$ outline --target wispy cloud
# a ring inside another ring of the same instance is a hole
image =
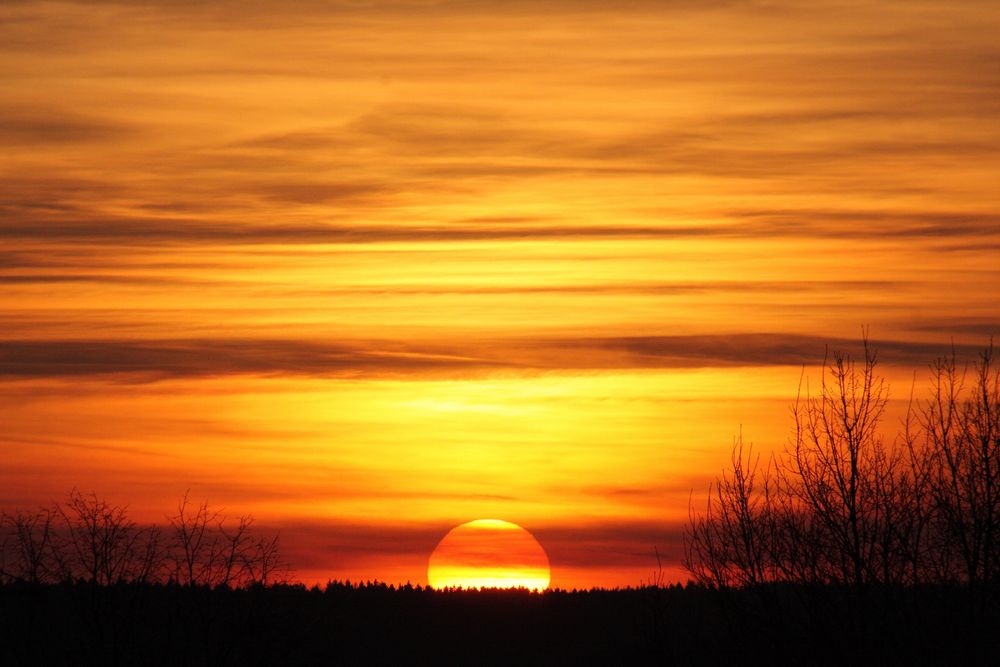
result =
[[[70,113],[56,109],[37,107],[0,107],[0,146],[42,146],[52,144],[63,144],[105,141],[112,141],[127,135],[133,131],[132,127],[116,119],[103,119]]]
[[[441,225],[400,224],[388,225],[318,223],[296,224],[248,224],[235,221],[206,223],[188,219],[102,217],[84,213],[72,213],[55,217],[37,214],[25,222],[23,212],[13,208],[5,217],[0,238],[39,242],[73,241],[88,244],[190,244],[213,243],[258,244],[337,244],[423,242],[431,243],[510,240],[591,239],[837,239],[841,238],[872,239],[986,240],[1000,235],[1000,216],[991,213],[838,211],[739,211],[725,214],[742,221],[701,225],[666,224],[568,225],[553,221],[547,224],[493,223],[461,223]],[[266,191],[266,196],[285,201],[327,201],[334,197],[378,193],[378,187],[358,186],[306,186]]]

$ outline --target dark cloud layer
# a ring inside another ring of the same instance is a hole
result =
[[[431,344],[423,345],[384,341],[330,343],[289,339],[218,339],[147,341],[0,341],[0,377],[45,377],[101,375],[142,375],[152,379],[231,375],[376,376],[403,376],[429,374],[463,374],[496,370],[536,371],[641,368],[685,368],[731,366],[807,365],[821,363],[829,351],[841,350],[860,354],[859,342],[843,339],[781,334],[738,334],[730,335],[656,336],[526,339],[465,341],[461,345]],[[919,366],[950,352],[951,346],[935,343],[883,340],[872,343],[886,363]],[[956,354],[970,359],[981,349],[972,345],[955,345]]]
[[[49,144],[62,144],[114,140],[132,132],[131,126],[117,121],[100,119],[51,109],[24,107],[4,108],[0,106],[0,146],[39,146]]]
[[[292,224],[203,223],[180,219],[145,218],[123,219],[93,218],[87,214],[73,216],[78,220],[52,220],[38,214],[29,222],[21,215],[0,213],[0,238],[15,241],[77,242],[88,244],[193,244],[214,243],[237,244],[353,244],[407,242],[465,242],[499,240],[601,239],[705,239],[718,238],[763,239],[775,238],[858,239],[979,239],[982,244],[1000,234],[1000,213],[881,213],[869,211],[738,211],[727,214],[740,221],[698,225],[614,224],[571,225],[539,220],[537,224],[502,223],[490,224],[461,222],[434,225]],[[320,196],[308,186],[275,193],[275,197]],[[344,191],[336,188],[322,191],[332,197]],[[347,191],[368,192],[367,188],[350,186]]]
[[[452,294],[475,295],[530,294],[652,294],[672,295],[720,293],[734,294],[745,293],[822,293],[831,289],[852,291],[902,289],[908,286],[900,281],[846,280],[842,281],[730,281],[634,282],[619,284],[596,283],[580,284],[555,284],[494,286],[413,284],[384,286],[370,286],[350,285],[318,289],[298,288],[288,290],[297,294],[330,295],[413,295]],[[219,286],[220,282],[207,279],[191,279],[179,276],[155,275],[127,275],[101,272],[89,273],[76,272],[44,273],[34,272],[0,274],[0,284],[19,285],[74,283],[100,283],[114,285],[186,286],[190,285]],[[280,293],[284,287],[261,282],[260,286]],[[11,259],[9,266],[31,268],[30,260],[18,265],[19,260]],[[5,258],[0,254],[0,266]],[[252,284],[244,280],[243,285]]]
[[[368,349],[346,345],[293,340],[236,339],[224,340],[196,340],[136,342],[128,341],[8,341],[0,343],[0,375],[30,377],[57,375],[71,376],[139,373],[162,377],[190,377],[237,374],[335,375],[356,373],[403,374],[438,369],[459,369],[478,365],[478,360],[439,356],[432,353],[385,347]]]
[[[930,322],[917,325],[911,328],[917,331],[925,331],[939,333],[962,334],[991,338],[1000,337],[1000,319],[990,320],[985,320],[962,318],[958,318],[943,322]]]
[[[624,352],[642,367],[647,360],[650,366],[699,366],[736,365],[758,366],[779,365],[808,365],[820,362],[829,354],[839,351],[858,357],[863,351],[858,340],[787,334],[737,334],[733,335],[669,336],[647,336],[589,339],[563,343],[571,346],[577,343],[583,348],[607,349]],[[894,340],[874,340],[871,344],[883,361],[903,365],[921,365],[948,352],[949,346],[938,343]],[[973,345],[955,345],[955,352],[966,358],[976,354],[980,348]]]

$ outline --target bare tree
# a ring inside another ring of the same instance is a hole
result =
[[[44,508],[33,513],[19,512],[12,515],[4,514],[0,515],[0,528],[3,532],[2,544],[0,544],[0,580],[7,581],[13,580],[39,583],[47,580],[51,577],[53,566],[51,549],[53,516],[52,511]]]
[[[189,505],[189,491],[185,493],[178,505],[177,514],[169,518],[173,533],[174,541],[173,545],[174,575],[179,583],[190,586],[211,583],[219,548],[213,530],[213,524],[219,520],[219,512],[210,512],[207,503],[202,503],[192,510]]]
[[[129,580],[139,583],[147,583],[160,581],[168,555],[165,549],[160,527],[153,525],[143,531],[142,537],[135,546],[129,570]]]
[[[281,579],[288,569],[280,557],[277,534],[271,538],[253,534],[251,529],[254,521],[252,515],[241,515],[232,526],[224,514],[210,509],[206,502],[192,507],[187,492],[179,503],[177,514],[169,518],[173,534],[172,554],[174,579],[183,585],[194,586],[200,585],[237,587],[257,583],[267,584]]]
[[[238,517],[236,528],[232,529],[227,529],[223,520],[218,523],[219,541],[217,563],[218,567],[217,584],[224,585],[238,585],[244,581],[249,574],[253,562],[252,555],[255,545],[251,543],[251,536],[249,531],[254,519],[249,514]]]
[[[877,357],[864,336],[864,359],[857,363],[839,352],[825,358],[819,394],[814,396],[801,386],[792,413],[795,428],[788,448],[761,472],[758,458],[744,451],[741,435],[734,444],[730,468],[712,486],[704,513],[691,512],[685,543],[685,564],[696,580],[720,586],[746,586],[775,580],[808,583],[845,583],[861,588],[870,583],[901,584],[919,581],[929,541],[930,507],[930,468],[924,448],[916,442],[909,425],[905,435],[887,442],[882,435],[880,423],[888,400],[888,385],[876,371]]]
[[[290,570],[289,566],[281,558],[279,548],[279,535],[276,534],[270,538],[262,536],[254,541],[250,555],[246,562],[246,570],[248,577],[248,583],[266,586],[277,583],[285,583]]]
[[[906,414],[902,424],[901,438],[905,446],[909,485],[908,516],[904,517],[907,534],[903,540],[906,552],[904,557],[908,565],[908,583],[944,580],[947,567],[944,560],[939,557],[936,548],[939,544],[936,538],[934,496],[934,458],[932,450],[927,443],[924,430],[917,415],[913,387],[911,392]]]
[[[974,588],[995,583],[1000,579],[1000,417],[1000,371],[994,363],[992,343],[983,353],[974,368],[972,386],[967,388],[968,369],[959,370],[954,356],[937,360],[932,367],[933,385],[931,398],[921,406],[919,415],[931,461],[931,484],[934,498],[939,552],[943,570],[953,577],[966,580]]]
[[[768,498],[770,520],[768,524],[770,549],[776,580],[813,584],[828,581],[828,556],[825,550],[823,526],[807,504],[801,501],[801,495],[793,489],[796,483],[794,477],[787,474],[783,462],[777,461]]]
[[[769,509],[770,481],[769,469],[759,474],[759,456],[754,456],[751,445],[746,447],[746,454],[741,433],[734,441],[731,457],[731,469],[710,485],[705,513],[698,515],[689,507],[690,521],[686,531],[684,564],[698,582],[722,587],[754,585],[769,580],[773,571],[769,542],[771,518]]]
[[[793,408],[795,431],[784,473],[791,476],[784,487],[812,517],[819,531],[813,534],[823,545],[824,562],[816,564],[829,579],[860,586],[873,581],[883,581],[887,573],[896,571],[894,560],[899,554],[892,537],[892,526],[901,509],[892,504],[900,490],[899,480],[902,458],[899,448],[885,443],[879,431],[879,423],[888,400],[888,389],[884,379],[876,374],[876,355],[864,338],[864,363],[858,368],[851,358],[841,353],[834,353],[832,362],[826,363],[819,396],[800,397]]]
[[[112,505],[95,494],[85,495],[74,489],[65,503],[56,506],[55,513],[61,520],[61,529],[52,543],[52,553],[61,577],[68,580],[81,579],[104,585],[149,578],[160,560],[158,532],[154,529],[142,529],[128,517],[127,507]]]

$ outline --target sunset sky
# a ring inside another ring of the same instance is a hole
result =
[[[726,461],[738,430],[763,453],[784,447],[800,374],[816,379],[825,348],[852,348],[868,326],[893,387],[889,428],[905,405],[915,375],[920,393],[930,359],[951,349],[968,358],[1000,329],[1000,6],[993,0],[683,0],[491,2],[415,0],[81,1],[0,1],[0,509],[28,508],[62,498],[75,487],[126,505],[138,520],[163,522],[184,493],[281,532],[283,552],[303,582],[350,578],[425,583],[429,555],[451,527],[480,518],[514,522],[532,532],[549,556],[554,587],[636,585],[651,577],[659,550],[670,579],[679,579],[679,537],[693,489],[695,502]]]

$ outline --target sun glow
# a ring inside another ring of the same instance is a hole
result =
[[[522,588],[541,590],[548,588],[550,581],[550,565],[545,551],[531,533],[516,524],[501,520],[481,519],[462,524],[452,529],[439,543],[430,557],[428,568],[428,582],[434,588]]]

